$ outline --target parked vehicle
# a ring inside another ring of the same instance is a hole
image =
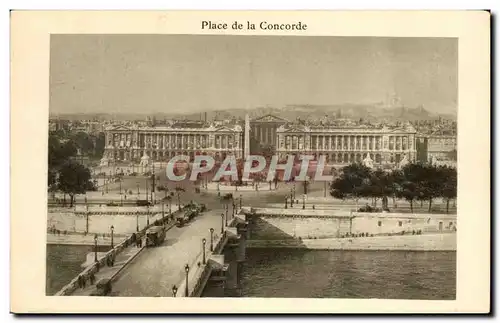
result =
[[[118,206],[120,205],[112,201],[110,202],[109,202],[105,205],[108,206]]]
[[[176,226],[179,227],[183,227],[189,220],[190,219],[185,216],[180,216],[182,217],[177,217]]]
[[[112,290],[111,284],[111,280],[107,278],[106,278],[99,280],[99,281],[96,285],[96,290],[95,290],[89,295],[92,296],[106,296],[110,294]]]
[[[146,200],[137,200],[136,203],[137,206],[151,206],[153,205],[150,201]]]
[[[150,228],[149,228],[146,233],[146,247],[153,246],[159,246],[165,239],[166,234],[165,229],[163,226],[154,226]]]

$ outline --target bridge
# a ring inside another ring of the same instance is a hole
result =
[[[79,286],[77,277],[55,295],[89,295],[96,290],[95,283],[102,279],[110,279],[112,286],[111,296],[172,297],[200,297],[207,286],[215,287],[219,296],[241,296],[241,276],[247,248],[285,247],[315,249],[366,250],[456,250],[456,215],[437,214],[383,213],[356,213],[346,209],[333,211],[329,208],[301,209],[239,207],[234,216],[217,210],[208,211],[195,218],[185,226],[181,227],[159,221],[168,230],[166,240],[160,247],[138,247],[128,238],[119,243],[115,248],[99,256],[97,262],[89,266],[79,275],[87,281],[86,286]],[[107,263],[106,259],[112,255],[115,260],[113,264]],[[89,285],[89,278],[93,274],[96,280]],[[139,233],[144,234],[144,229]]]
[[[133,242],[131,237],[122,240],[110,251],[103,253],[96,253],[97,260],[86,268],[76,277],[55,295],[89,296],[96,291],[95,283],[102,279],[110,279],[112,284],[112,296],[173,297],[200,296],[205,283],[214,275],[220,280],[230,269],[225,263],[223,251],[235,247],[239,247],[240,258],[244,257],[244,253],[240,250],[244,245],[238,242],[241,237],[242,229],[238,229],[243,221],[240,216],[222,212],[218,210],[211,210],[203,213],[182,227],[178,227],[173,223],[162,222],[161,218],[157,220],[155,224],[165,225],[167,231],[165,243],[156,247],[139,247]],[[145,234],[147,227],[139,232],[140,237]],[[82,277],[85,282],[85,286],[80,285]],[[114,259],[114,264],[108,263],[110,258]],[[178,292],[174,293],[177,288]]]

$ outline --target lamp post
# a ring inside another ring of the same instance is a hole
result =
[[[304,193],[303,196],[303,200],[302,209],[305,209],[305,199],[306,195]]]
[[[185,265],[186,278],[185,295],[185,297],[188,297],[189,296],[188,279],[189,269],[190,269],[188,264]]]
[[[98,246],[97,244],[98,236],[99,235],[95,234],[94,239],[95,255],[95,259],[94,259],[97,264],[98,261],[97,250]]]
[[[211,239],[210,244],[210,251],[213,252],[213,237],[214,229],[212,228],[210,228],[210,235]]]
[[[206,264],[206,257],[205,253],[206,247],[205,248],[206,244],[206,239],[204,238],[202,239],[203,249],[203,264]]]
[[[225,233],[224,232],[224,213],[221,213],[221,234]]]
[[[240,194],[239,205],[241,210],[242,206],[242,194]]]
[[[148,200],[148,188],[149,182],[147,178],[146,179],[146,200]]]
[[[137,183],[137,193],[139,199],[140,197],[140,186],[138,182]]]
[[[176,285],[175,284],[172,288],[173,297],[176,297],[177,291],[178,289]]]
[[[294,200],[293,194],[293,190],[291,190],[290,199],[290,207],[293,208],[293,198]]]
[[[229,204],[226,204],[225,207],[225,224],[227,228],[228,225],[228,212]]]
[[[150,214],[149,210],[149,206],[147,206],[147,226],[151,225],[150,224],[149,217],[149,212]]]
[[[113,249],[114,245],[114,226],[112,225],[110,229],[111,229],[111,249]]]
[[[288,196],[285,196],[285,209],[289,208],[288,207]]]
[[[139,211],[136,211],[136,232],[139,232]]]

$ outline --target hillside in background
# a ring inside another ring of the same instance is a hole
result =
[[[209,121],[216,119],[218,120],[235,118],[238,119],[243,119],[248,112],[251,118],[271,114],[290,120],[300,119],[339,118],[374,120],[407,120],[411,121],[436,119],[440,117],[447,119],[456,119],[456,115],[432,113],[423,107],[410,108],[406,107],[385,107],[381,104],[364,105],[360,104],[324,105],[315,105],[295,104],[278,108],[274,107],[260,107],[248,110],[242,109],[234,109],[196,113],[160,112],[152,114],[144,114],[138,113],[132,114],[128,113],[120,114],[116,113],[110,114],[105,113],[93,114],[55,114],[50,116],[57,116],[62,119],[79,120],[87,119],[110,120],[144,120],[148,117],[154,117],[158,120],[165,119],[178,119],[201,120],[207,119]]]

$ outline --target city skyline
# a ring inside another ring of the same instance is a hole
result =
[[[51,46],[50,114],[71,113],[195,113],[205,111],[240,109],[252,109],[264,106],[281,107],[292,104],[329,105],[355,104],[372,105],[386,101],[389,96],[397,95],[408,109],[420,106],[435,113],[457,114],[457,39],[433,38],[327,37],[212,36],[176,35],[52,35]]]

